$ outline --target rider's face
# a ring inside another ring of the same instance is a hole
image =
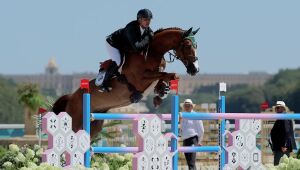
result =
[[[144,18],[140,18],[139,21],[140,26],[145,29],[146,28],[148,28],[150,24],[151,20],[151,19]]]

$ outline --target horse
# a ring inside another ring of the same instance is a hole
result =
[[[161,88],[163,83],[161,82],[168,82],[180,78],[174,73],[163,72],[162,64],[165,64],[164,54],[172,50],[174,59],[180,60],[186,68],[187,73],[193,76],[199,72],[198,59],[196,55],[197,44],[194,38],[199,29],[193,31],[192,28],[185,30],[175,27],[156,30],[153,39],[149,45],[148,50],[146,55],[138,54],[135,52],[127,52],[125,58],[121,73],[125,77],[127,84],[121,81],[116,77],[112,78],[111,83],[112,89],[108,92],[99,92],[99,88],[95,84],[95,79],[90,80],[89,83],[91,100],[90,105],[90,109],[92,113],[105,113],[110,109],[126,106],[134,102],[139,102],[133,100],[134,96],[134,93],[138,92],[142,94],[154,88],[154,92],[158,93],[154,100],[154,104],[158,105],[166,92],[165,88]],[[52,111],[58,114],[61,112],[68,112],[72,118],[72,129],[76,132],[83,128],[83,96],[84,90],[78,88],[74,93],[65,95],[61,97],[53,104]],[[91,122],[91,138],[95,137],[102,129],[104,120],[95,120]],[[136,90],[132,91],[132,86]],[[127,86],[129,82],[131,86]]]

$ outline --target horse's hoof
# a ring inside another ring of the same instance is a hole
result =
[[[134,91],[130,97],[131,104],[132,103],[138,103],[143,97],[142,93],[141,93],[137,91],[135,91],[135,93]]]
[[[164,81],[160,81],[162,82],[158,83],[154,90],[157,95],[158,93],[158,96],[162,99],[166,98],[167,96],[170,92],[170,87],[168,83]]]
[[[157,95],[162,99],[163,99],[167,98],[168,94],[166,91],[165,93],[161,93]]]

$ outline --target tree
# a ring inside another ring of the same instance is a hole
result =
[[[289,96],[289,97],[286,101],[287,106],[293,111],[297,113],[299,113],[300,111],[300,104],[299,106],[300,100],[300,81],[297,86],[292,92]]]
[[[23,121],[23,117],[21,116],[23,108],[21,107],[23,106],[18,103],[17,96],[18,96],[17,91],[16,84],[12,81],[1,77],[1,74],[0,77],[0,101],[1,105],[0,110],[0,123],[22,123]]]
[[[287,105],[292,111],[296,112],[300,112],[299,103],[299,95],[300,91],[299,87],[300,83],[300,68],[296,69],[289,69],[281,70],[269,81],[265,84],[264,89],[265,96],[269,103],[273,103],[273,105],[276,101],[281,100],[285,101]]]
[[[19,102],[24,105],[24,113],[25,131],[25,135],[35,135],[35,125],[32,115],[37,112],[38,108],[43,104],[44,104],[37,85],[35,84],[25,84],[18,87]]]
[[[243,88],[238,90],[232,91],[234,92],[229,92],[228,97],[228,98],[226,101],[226,112],[235,113],[255,113],[260,112],[260,104],[265,101],[264,95],[262,89],[258,87],[250,87],[246,88]]]

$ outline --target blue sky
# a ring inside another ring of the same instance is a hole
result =
[[[247,73],[253,71],[265,71],[269,73],[276,73],[279,69],[292,68],[298,68],[300,64],[300,1],[294,0],[285,1],[279,0],[251,0],[246,1],[236,0],[209,0],[205,1],[195,0],[188,1],[176,0],[154,0],[150,1],[118,0],[103,1],[99,0],[82,1],[76,0],[53,0],[49,1],[31,0],[1,0],[0,5],[0,74],[38,74],[44,72],[44,68],[50,58],[55,57],[61,73],[68,74],[82,72],[96,72],[98,68],[98,63],[108,58],[104,43],[105,37],[118,28],[123,27],[130,21],[135,19],[137,11],[142,8],[149,8],[154,14],[154,18],[151,24],[153,30],[160,28],[172,27],[176,26],[184,29],[201,27],[196,39],[198,43],[198,54],[200,58],[200,73]],[[167,71],[179,70],[180,73],[185,73],[185,69],[180,62],[167,65]]]

